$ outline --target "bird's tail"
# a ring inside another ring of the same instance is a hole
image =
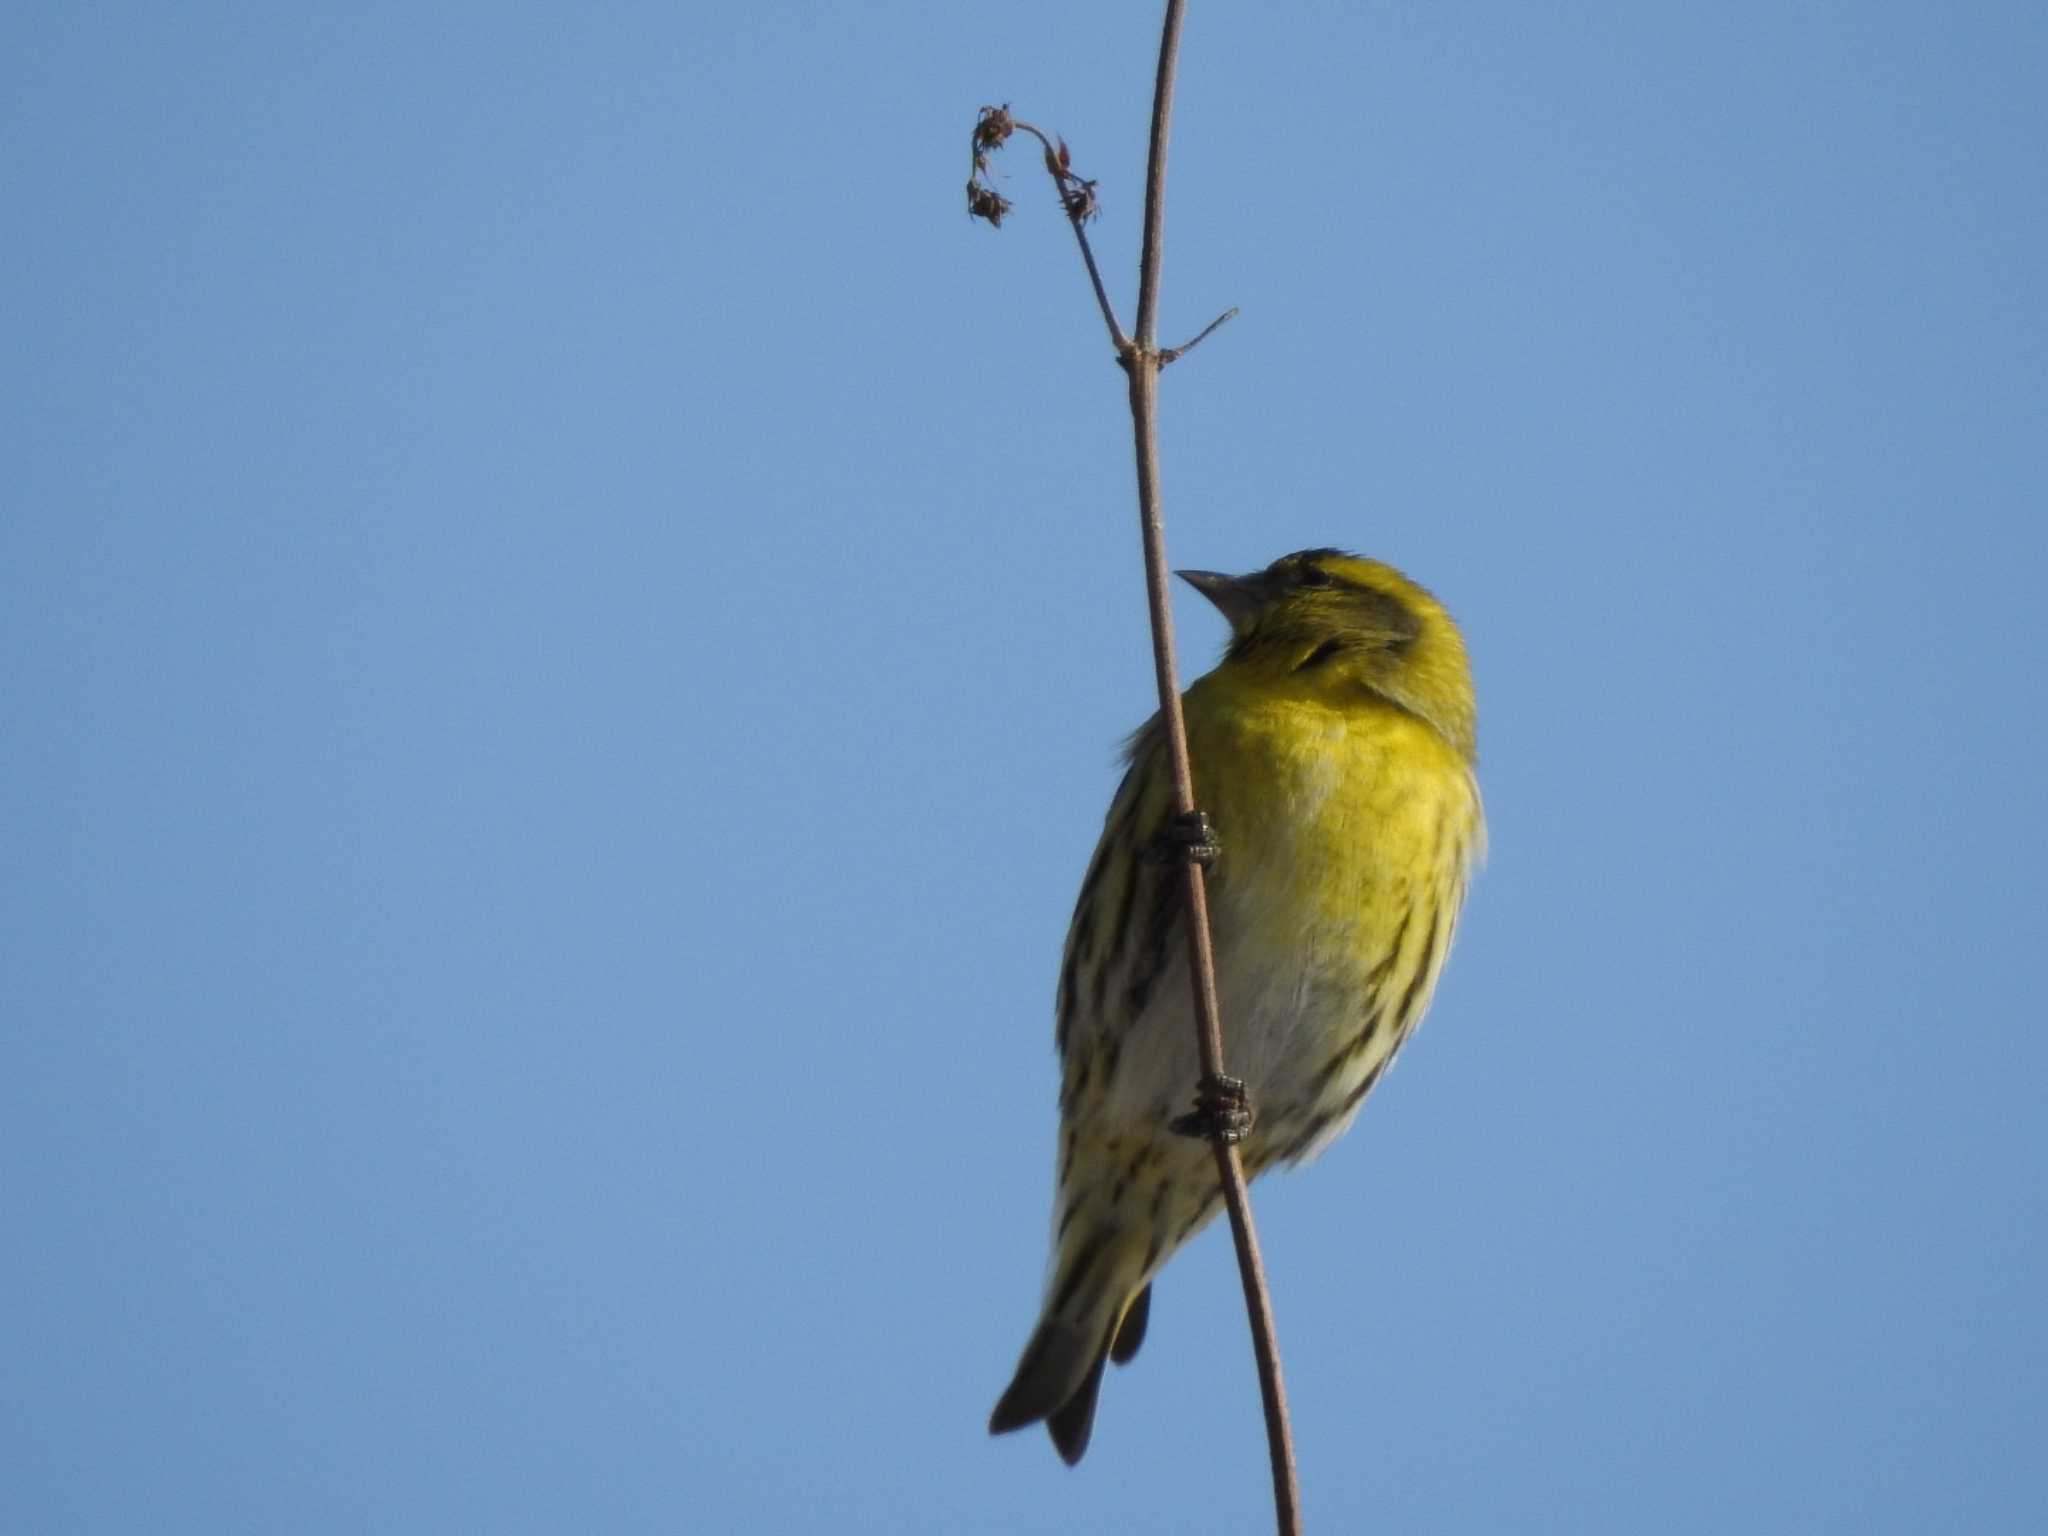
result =
[[[1043,1315],[1021,1357],[1012,1380],[990,1417],[990,1433],[1004,1433],[1043,1420],[1061,1457],[1070,1465],[1078,1462],[1087,1448],[1106,1362],[1126,1363],[1138,1351],[1149,1315],[1150,1292],[1144,1243],[1130,1243],[1128,1235],[1105,1227],[1080,1240],[1063,1242]]]

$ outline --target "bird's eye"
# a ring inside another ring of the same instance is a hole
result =
[[[1334,578],[1327,571],[1312,565],[1305,565],[1298,571],[1296,579],[1298,585],[1310,588],[1325,588],[1334,584]]]

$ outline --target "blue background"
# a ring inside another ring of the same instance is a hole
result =
[[[1167,1272],[1144,1356],[1109,1382],[1091,1456],[1069,1473],[1039,1436],[985,1437],[1041,1281],[1054,1119],[1049,1002],[1071,896],[1150,686],[1120,378],[1032,151],[1002,161],[1016,216],[999,234],[963,216],[968,128],[991,100],[1064,134],[1102,193],[1098,245],[1129,317],[1155,9],[1042,6],[16,7],[0,27],[0,437],[6,469],[0,532],[0,1530],[30,1532],[1258,1530],[1270,1520],[1258,1406],[1227,1240],[1213,1230]],[[1329,542],[1398,562],[1452,604],[1476,654],[1493,850],[1432,1018],[1351,1135],[1314,1169],[1258,1187],[1313,1528],[1326,1531],[2037,1531],[2048,1527],[2042,1003],[2048,418],[2048,19],[2037,5],[1193,7],[1174,145],[1163,340],[1244,313],[1166,380],[1168,531],[1177,563],[1237,570]],[[1221,622],[1182,604],[1190,674],[1216,652]]]

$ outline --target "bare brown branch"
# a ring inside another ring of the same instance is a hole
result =
[[[1184,0],[1167,0],[1156,76],[1150,134],[1136,334],[1124,335],[1108,297],[1083,226],[1097,213],[1096,183],[1074,174],[1069,147],[1000,108],[984,108],[976,125],[969,208],[997,225],[1009,205],[987,186],[987,156],[1016,130],[1038,139],[1128,381],[1146,585],[1160,714],[1169,756],[1176,820],[1190,824],[1199,814],[1178,684],[1161,499],[1157,429],[1158,380],[1162,368],[1191,349],[1237,312],[1229,310],[1182,347],[1160,350],[1155,341],[1162,262],[1166,165]],[[1228,1089],[1203,862],[1191,855],[1181,860],[1192,988],[1203,1080],[1197,1089],[1195,1124],[1206,1124],[1232,1229],[1253,1341],[1268,1435],[1277,1527],[1282,1536],[1300,1536],[1300,1500],[1276,1330],[1237,1140],[1242,1131],[1215,1111]],[[986,211],[975,206],[977,188],[990,201]]]
[[[1174,778],[1176,813],[1194,813],[1196,798],[1177,681],[1159,481],[1156,419],[1158,371],[1163,364],[1155,345],[1163,250],[1165,188],[1172,109],[1185,0],[1168,0],[1156,73],[1147,170],[1145,214],[1135,345],[1127,359],[1156,678]],[[1299,1488],[1275,1325],[1241,1160],[1235,1144],[1219,1135],[1212,1143],[1229,1214],[1252,1333],[1268,1435],[1277,1524],[1282,1536],[1298,1536],[1300,1526]],[[1223,1040],[1202,866],[1192,860],[1182,866],[1190,943],[1189,954],[1205,1086],[1225,1080]]]

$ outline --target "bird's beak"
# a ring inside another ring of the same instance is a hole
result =
[[[1249,576],[1232,576],[1216,572],[1199,570],[1182,570],[1175,573],[1212,602],[1231,624],[1233,631],[1241,633],[1264,605],[1264,597],[1259,587],[1260,572]]]

